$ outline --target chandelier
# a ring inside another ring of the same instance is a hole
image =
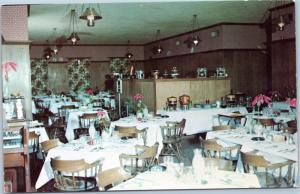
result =
[[[71,40],[72,45],[76,45],[76,44],[80,39],[76,31],[75,30],[75,26],[78,30],[77,12],[76,14],[76,11],[73,9],[72,8],[70,15],[70,26],[69,24],[70,32],[72,28],[72,30],[71,34],[67,40]]]
[[[161,46],[160,34],[160,30],[158,29],[156,33],[156,41],[158,41],[158,45],[153,48],[153,50],[154,54],[158,54],[162,53],[163,49]]]
[[[200,40],[199,36],[197,35],[195,35],[195,28],[198,27],[198,23],[197,16],[195,13],[193,16],[192,27],[193,27],[192,36],[192,42],[194,46],[197,46],[199,44]]]
[[[129,49],[130,41],[131,40],[128,40],[126,51],[125,57],[128,57],[126,58],[130,59],[134,56],[133,55],[130,51]]]
[[[89,6],[86,8],[84,12],[83,13],[84,8],[84,4],[82,7],[82,14],[79,18],[83,20],[87,20],[87,25],[88,27],[92,27],[95,26],[95,20],[99,20],[102,19],[100,8],[98,4],[97,5],[98,9],[98,13],[95,8],[90,6],[90,3]]]

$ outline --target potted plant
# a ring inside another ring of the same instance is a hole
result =
[[[138,120],[142,120],[143,116],[143,111],[144,105],[142,101],[144,99],[144,95],[142,93],[139,93],[135,94],[133,98],[136,103],[136,115]]]
[[[252,104],[252,108],[253,106],[256,113],[256,115],[261,115],[261,113],[260,113],[264,107],[268,107],[270,106],[272,101],[271,98],[265,95],[261,94],[260,94],[256,96],[255,96],[251,104]]]

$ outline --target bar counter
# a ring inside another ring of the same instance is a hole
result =
[[[231,89],[230,86],[231,79],[228,77],[224,78],[216,77],[210,77],[208,78],[194,78],[160,79],[133,79],[123,80],[123,92],[120,99],[132,99],[133,95],[137,93],[143,93],[145,97],[144,102],[147,106],[150,111],[156,112],[156,110],[162,109],[166,106],[166,102],[168,97],[172,96],[176,96],[179,104],[179,96],[186,94],[190,96],[193,103],[204,103],[207,98],[211,102],[215,102],[216,100],[220,100],[221,97],[229,94]]]

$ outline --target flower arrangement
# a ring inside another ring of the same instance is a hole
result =
[[[263,107],[270,106],[272,101],[271,98],[265,95],[261,94],[260,94],[256,96],[255,97],[252,102],[253,103],[251,103],[253,107],[255,107],[259,112]]]
[[[86,90],[85,88],[85,93],[90,95],[94,94],[94,90],[91,88],[87,88]]]
[[[142,100],[144,99],[144,95],[142,93],[139,93],[135,94],[133,98],[134,100],[137,104],[136,103],[137,108],[137,112],[143,112],[143,104]]]
[[[296,108],[297,101],[296,98],[291,98],[293,99],[287,100],[287,103],[289,103],[290,107],[295,108]]]
[[[109,132],[110,122],[109,116],[108,116],[107,112],[103,110],[99,110],[97,113],[97,115],[101,125],[103,126],[103,130],[106,132]]]
[[[8,80],[8,73],[11,69],[12,70],[16,71],[17,69],[17,64],[11,61],[8,61],[2,64],[3,75],[3,77],[7,82]]]

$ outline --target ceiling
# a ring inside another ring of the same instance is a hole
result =
[[[197,14],[199,28],[222,22],[236,22],[257,23],[261,22],[267,9],[274,5],[274,1],[194,1],[188,2],[170,2],[118,3],[105,3],[97,4],[100,8],[103,19],[97,20],[94,27],[88,27],[86,21],[78,19],[78,29],[80,40],[78,44],[126,44],[128,39],[133,44],[144,44],[156,40],[156,30],[160,28],[162,38],[186,32],[192,30],[192,20],[193,14]],[[59,37],[68,37],[71,33],[69,28],[70,14],[70,9],[76,9],[78,16],[82,14],[82,4],[41,4],[39,5],[30,5],[28,21],[29,35],[29,39],[35,44],[46,44],[48,39],[51,44]],[[95,3],[91,5],[97,8]]]

